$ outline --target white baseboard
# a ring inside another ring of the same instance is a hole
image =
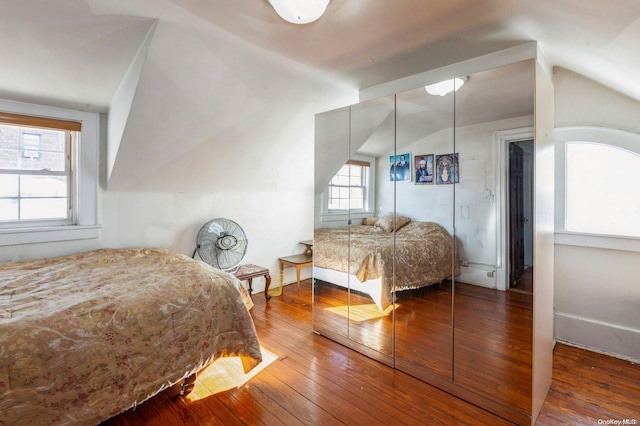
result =
[[[460,274],[455,277],[456,281],[480,286],[490,288],[496,288],[495,267],[474,263],[470,263],[469,266],[460,266]]]
[[[640,363],[640,330],[629,328],[563,313],[555,312],[555,339],[559,342],[580,347],[637,363]]]

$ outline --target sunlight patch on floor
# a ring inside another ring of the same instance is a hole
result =
[[[390,305],[382,312],[376,304],[364,304],[362,305],[347,305],[328,308],[324,309],[328,311],[340,315],[353,321],[360,322],[388,316],[394,309],[394,305]],[[400,306],[396,303],[395,308],[396,309]]]
[[[195,401],[220,392],[239,387],[243,385],[278,358],[275,354],[261,347],[262,361],[247,374],[244,373],[241,361],[239,357],[230,357],[220,358],[198,373],[197,379],[193,391],[184,398],[188,401]]]

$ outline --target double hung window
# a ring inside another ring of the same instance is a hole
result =
[[[362,161],[349,160],[338,172],[330,182],[327,188],[328,207],[327,209],[329,213],[352,211],[356,211],[361,212],[367,210],[369,179],[370,163]]]
[[[0,228],[14,228],[65,225],[73,225],[76,220],[76,186],[74,168],[74,148],[81,126],[79,122],[42,118],[23,115],[2,113],[0,117]]]

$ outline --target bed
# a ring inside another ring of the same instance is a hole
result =
[[[388,225],[380,226],[379,220],[374,226],[366,225],[356,225],[346,228],[319,228],[314,231],[314,279],[349,288],[369,295],[380,309],[384,311],[391,303],[393,292],[424,287],[441,282],[454,274],[459,274],[459,264],[452,236],[439,224],[432,222],[407,221],[399,222],[395,231],[395,253],[393,230]],[[395,256],[395,286],[394,283],[394,254]]]
[[[166,249],[128,249],[104,249],[62,257],[0,264],[0,424],[96,424],[136,405],[189,377],[219,357],[239,356],[246,373],[261,361],[260,347],[249,311],[252,301],[235,276]]]

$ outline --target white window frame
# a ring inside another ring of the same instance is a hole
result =
[[[364,210],[351,211],[345,210],[329,210],[328,184],[325,188],[322,194],[322,208],[320,220],[324,222],[341,221],[351,219],[362,219],[375,213],[375,185],[376,177],[375,158],[362,156],[355,156],[351,159],[358,161],[369,163],[369,167],[368,186],[365,195],[365,206]]]
[[[555,244],[612,249],[640,252],[640,238],[628,236],[609,235],[573,232],[567,230],[565,226],[566,208],[566,142],[586,142],[597,143],[625,149],[632,152],[640,154],[640,134],[610,128],[582,126],[572,126],[570,127],[559,127],[554,130],[555,148],[555,240]]]
[[[370,164],[364,162],[356,164],[350,162],[341,168],[349,167],[349,185],[332,185],[333,180],[335,179],[337,175],[331,180],[326,190],[328,201],[328,205],[327,209],[331,213],[361,212],[366,210],[369,202],[367,190],[369,186],[370,172]],[[333,188],[343,188],[349,190],[349,195],[348,199],[351,205],[352,195],[351,193],[353,188],[362,188],[362,202],[363,208],[350,208],[342,209],[330,208],[331,194]],[[351,180],[353,171],[358,169],[360,169],[360,185],[352,185]]]
[[[79,139],[73,153],[74,170],[78,177],[75,190],[76,198],[76,220],[74,224],[66,224],[37,227],[20,227],[0,229],[0,246],[76,240],[95,238],[99,238],[101,226],[98,221],[98,186],[99,114],[4,100],[0,100],[0,111],[8,113],[72,121],[78,121],[82,123],[82,129],[79,133]]]
[[[23,158],[39,158],[41,151],[41,139],[40,130],[44,131],[51,130],[64,134],[64,170],[56,170],[44,169],[40,170],[17,168],[0,169],[5,175],[22,176],[40,176],[65,177],[67,182],[66,211],[64,218],[19,219],[14,221],[0,222],[0,229],[24,228],[53,226],[75,224],[76,216],[76,206],[77,202],[75,194],[75,187],[76,189],[73,156],[72,141],[78,139],[78,133],[77,131],[44,127],[40,128],[17,124],[8,124],[19,129],[19,138],[18,155]],[[29,147],[30,149],[25,150],[25,135],[31,135],[38,136],[38,142],[37,147]],[[14,197],[21,201],[30,197],[24,197],[19,193]],[[31,155],[24,155],[28,151]],[[24,130],[29,128],[29,132]],[[25,117],[23,114],[19,117]]]

